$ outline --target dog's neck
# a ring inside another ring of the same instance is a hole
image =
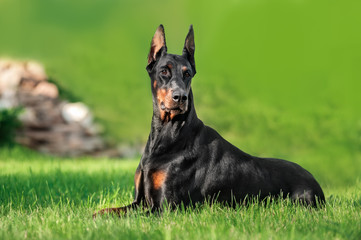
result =
[[[145,152],[146,151],[149,154],[156,153],[160,153],[163,151],[171,151],[173,146],[177,145],[177,149],[183,149],[179,146],[183,146],[186,147],[188,140],[183,139],[183,137],[187,132],[188,136],[200,125],[198,124],[203,124],[198,118],[194,107],[192,89],[190,89],[189,95],[188,106],[187,110],[184,114],[180,114],[176,116],[172,119],[168,121],[163,121],[160,116],[159,108],[156,101],[155,102],[153,98],[153,113],[151,126],[151,130]]]

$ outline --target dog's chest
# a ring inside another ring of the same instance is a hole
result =
[[[145,169],[142,171],[144,175],[143,182],[143,184],[144,188],[142,189],[147,203],[151,206],[159,207],[161,206],[161,202],[164,200],[165,196],[166,184],[167,180],[170,176],[169,172],[164,168],[156,168],[152,169]]]
[[[153,168],[148,168],[143,169],[144,179],[143,177],[144,195],[147,203],[153,206],[157,207],[161,207],[164,201],[168,203],[173,203],[188,202],[191,194],[192,196],[197,187],[194,183],[196,169],[192,167],[180,167],[181,164],[176,161],[175,162]],[[196,192],[200,191],[198,190]]]

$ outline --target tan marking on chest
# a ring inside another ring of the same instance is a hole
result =
[[[152,173],[151,177],[152,179],[153,187],[155,190],[159,190],[161,188],[165,181],[167,175],[166,172],[161,170],[162,171],[157,171],[153,173]]]
[[[134,177],[134,181],[136,190],[140,189],[139,188],[140,178],[140,172],[136,172]]]

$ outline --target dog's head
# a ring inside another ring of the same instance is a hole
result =
[[[152,40],[148,60],[147,70],[151,79],[151,85],[155,104],[160,117],[163,122],[172,120],[176,115],[183,114],[188,110],[189,95],[191,86],[191,81],[196,73],[194,57],[194,52],[195,50],[193,29],[192,24],[186,37],[182,55],[168,54],[166,44],[164,29],[163,25],[160,25],[157,29]]]

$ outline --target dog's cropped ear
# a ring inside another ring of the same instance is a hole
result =
[[[157,28],[157,29],[152,39],[150,51],[148,57],[148,61],[147,70],[150,71],[151,71],[153,64],[154,66],[155,61],[159,59],[161,55],[167,52],[167,50],[165,37],[164,28],[162,24]]]
[[[183,56],[185,56],[191,64],[194,74],[196,73],[194,55],[195,49],[194,36],[193,25],[190,25],[189,31],[186,37],[184,46],[183,51]]]

